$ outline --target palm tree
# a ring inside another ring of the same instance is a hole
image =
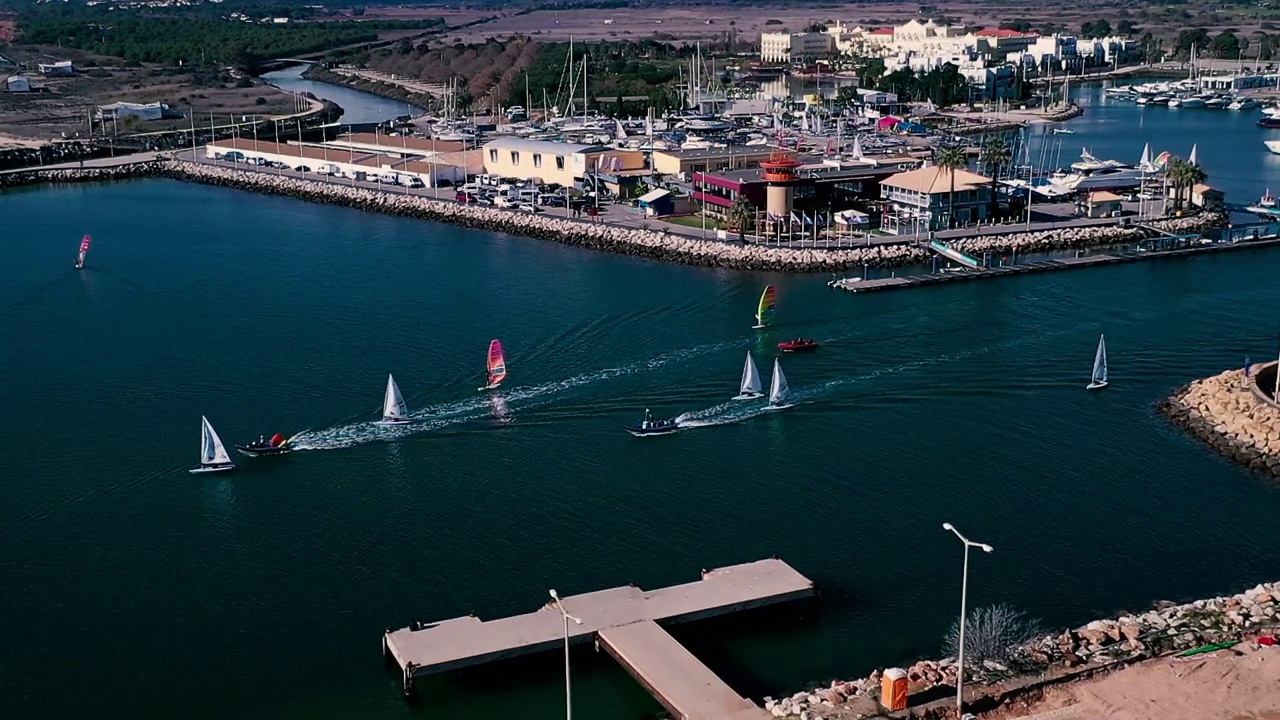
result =
[[[987,171],[991,178],[991,206],[990,217],[995,218],[999,211],[999,205],[997,195],[997,177],[1001,168],[1010,162],[1012,155],[1009,145],[1003,137],[996,137],[988,140],[982,147],[979,160],[981,165],[985,166]]]
[[[1199,164],[1189,162],[1181,158],[1172,158],[1166,171],[1166,180],[1175,191],[1175,206],[1178,210],[1182,209],[1184,200],[1189,198],[1189,190],[1195,186],[1207,180],[1207,174]]]
[[[745,229],[750,225],[754,230],[754,224],[756,213],[755,208],[743,193],[738,193],[730,207],[726,211],[725,216],[729,226],[737,228],[739,241],[745,244]]]
[[[935,150],[934,157],[934,164],[948,174],[950,182],[948,217],[948,227],[954,227],[954,203],[955,181],[955,170],[966,168],[968,164],[968,160],[965,148],[957,144],[939,145]]]

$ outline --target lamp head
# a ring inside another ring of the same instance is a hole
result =
[[[583,621],[579,618],[575,617],[573,617],[574,622],[578,625],[582,625]]]
[[[555,589],[550,589],[549,592],[550,596],[554,599],[559,600],[559,598],[557,593]]]
[[[984,544],[980,544],[979,547],[985,552],[990,553],[993,551],[993,547],[989,545]]]
[[[942,525],[943,529],[946,530],[950,531],[954,531],[954,527],[948,522],[944,522]]]

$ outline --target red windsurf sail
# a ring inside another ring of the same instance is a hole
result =
[[[85,260],[91,244],[91,236],[87,234],[83,237],[76,263],[76,267],[80,268],[84,266]]]
[[[507,373],[503,348],[499,340],[495,339],[490,342],[487,361],[488,381],[490,385],[497,385],[506,377]]]

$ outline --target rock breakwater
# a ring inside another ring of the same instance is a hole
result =
[[[1224,455],[1253,469],[1280,477],[1280,409],[1262,399],[1250,380],[1246,381],[1244,369],[1227,371],[1211,377],[1194,381],[1177,389],[1172,395],[1160,403],[1159,407],[1174,424],[1190,432]],[[1250,378],[1265,374],[1274,377],[1276,363],[1250,366]]]
[[[534,215],[422,196],[188,162],[170,162],[161,174],[177,179],[291,197],[318,203],[342,205],[362,210],[406,216],[553,241],[596,250],[691,265],[783,272],[830,272],[866,266],[881,268],[928,264],[931,252],[908,242],[841,249],[791,248],[698,239],[645,229],[567,219],[544,214]],[[1136,241],[1152,234],[1142,228],[1106,226],[990,235],[958,241],[953,245],[969,253],[1021,253],[1111,245]],[[1169,232],[1193,232],[1220,222],[1216,215],[1153,223]]]
[[[164,168],[164,161],[152,161],[97,168],[76,168],[31,170],[0,174],[0,189],[14,188],[23,186],[50,183],[103,182],[107,181],[158,176]]]
[[[1260,584],[1239,594],[1179,604],[1160,602],[1150,611],[1091,622],[1078,628],[1044,636],[1012,650],[1008,665],[989,661],[973,666],[966,662],[966,688],[997,683],[1028,686],[1048,676],[1104,667],[1201,647],[1211,644],[1271,634],[1280,624],[1277,605],[1280,600],[1280,582]],[[838,717],[864,716],[856,708],[869,708],[879,696],[883,670],[877,669],[865,678],[842,680],[780,699],[765,698],[765,707],[775,717],[799,717],[810,720]],[[943,686],[955,686],[957,672],[955,658],[919,661],[906,668],[911,696]],[[983,694],[979,687],[965,693],[971,696]]]

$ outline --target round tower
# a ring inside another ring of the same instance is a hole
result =
[[[767,183],[766,194],[766,212],[771,219],[780,219],[789,217],[792,211],[794,194],[793,182],[796,178],[797,170],[801,165],[799,161],[785,152],[781,147],[775,147],[769,160],[760,162],[763,173],[763,179]]]

